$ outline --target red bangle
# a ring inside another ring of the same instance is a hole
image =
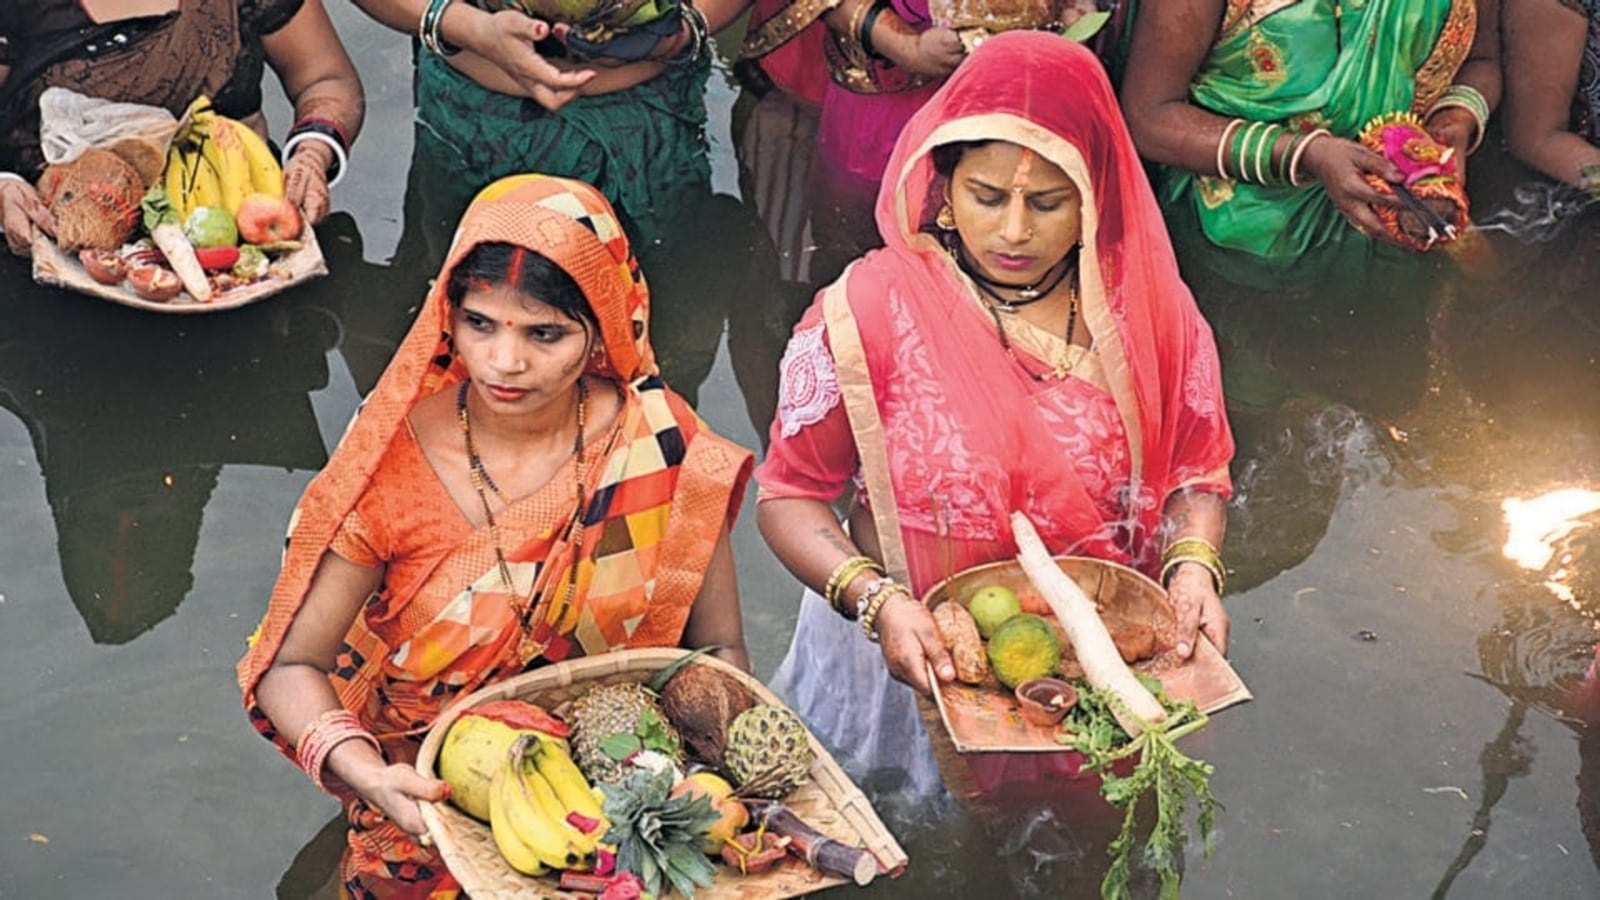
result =
[[[302,769],[318,788],[326,793],[336,793],[324,782],[323,771],[327,757],[336,746],[350,739],[364,740],[382,755],[381,747],[375,736],[363,727],[353,713],[341,707],[325,711],[307,725],[296,744],[297,761]]]
[[[347,155],[350,151],[351,143],[347,130],[343,124],[332,118],[323,116],[305,116],[296,120],[289,132],[290,136],[302,132],[309,131],[323,133],[338,140]]]

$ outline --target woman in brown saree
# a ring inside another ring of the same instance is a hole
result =
[[[284,162],[286,194],[316,224],[330,212],[329,185],[337,179],[363,121],[364,101],[360,80],[320,0],[47,0],[41,3],[0,3],[0,223],[12,251],[26,256],[34,227],[52,233],[53,221],[33,186],[41,171],[39,97],[47,87],[62,87],[96,98],[162,107],[179,116],[199,94],[209,96],[217,113],[246,122],[265,137],[269,131],[261,111],[263,70],[270,66],[293,104],[295,120],[282,139],[293,151]]]

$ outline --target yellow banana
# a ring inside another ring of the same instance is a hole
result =
[[[489,800],[489,818],[492,836],[501,854],[514,869],[528,875],[544,875],[548,870],[541,858],[520,837],[520,830],[512,819],[509,789],[520,791],[514,783],[514,778],[510,766],[502,765],[495,773],[492,779]]]
[[[222,190],[220,174],[204,154],[193,156],[194,173],[189,186],[184,221],[187,221],[188,214],[200,207],[225,207],[225,201]]]
[[[231,214],[236,214],[244,198],[251,190],[250,165],[245,155],[244,148],[232,126],[232,120],[210,114],[204,114],[206,118],[204,123],[201,150],[202,157],[209,162],[217,174],[220,188],[221,206]]]
[[[275,197],[282,197],[284,193],[284,178],[279,162],[266,141],[250,127],[240,122],[225,119],[219,116],[218,120],[227,123],[238,138],[248,165],[249,181],[253,192],[265,193]]]
[[[554,813],[559,810],[548,805],[555,802],[553,791],[530,767],[524,765],[521,752],[514,750],[508,757],[504,770],[506,783],[500,792],[509,821],[520,841],[532,851],[545,866],[556,869],[575,868],[583,862],[584,853],[575,847],[571,838],[576,832]],[[549,796],[544,798],[537,791],[541,785]]]
[[[592,788],[566,750],[559,745],[555,739],[539,736],[537,745],[530,754],[537,769],[554,791],[563,809],[605,823],[603,808],[595,796]]]
[[[523,786],[529,797],[542,813],[545,820],[555,823],[557,833],[579,859],[563,867],[585,870],[592,865],[594,853],[602,834],[584,834],[566,820],[567,811],[550,783],[537,769],[531,760],[524,760],[519,773]]]
[[[180,223],[186,220],[189,213],[188,196],[190,191],[188,162],[178,145],[174,143],[168,150],[166,167],[164,173],[164,187],[170,204]]]

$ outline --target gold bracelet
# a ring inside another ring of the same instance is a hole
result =
[[[873,5],[873,0],[862,0],[852,12],[845,32],[841,36],[846,42],[860,46],[859,34],[861,25],[865,18],[867,13]]]
[[[1169,545],[1163,553],[1159,579],[1164,588],[1167,584],[1174,569],[1181,563],[1192,562],[1202,566],[1211,574],[1216,591],[1220,596],[1225,586],[1226,580],[1225,570],[1219,553],[1214,545],[1202,538],[1196,537],[1187,537],[1178,540]]]
[[[845,559],[831,573],[824,590],[824,599],[835,609],[848,618],[855,618],[850,614],[854,611],[847,608],[842,602],[844,589],[859,575],[865,571],[874,570],[880,575],[884,574],[882,567],[870,557],[859,555]]]

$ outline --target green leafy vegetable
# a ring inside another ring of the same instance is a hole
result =
[[[1140,737],[1130,740],[1113,713],[1114,695],[1079,683],[1079,701],[1062,723],[1058,741],[1085,755],[1085,766],[1101,776],[1103,799],[1125,812],[1120,833],[1107,849],[1113,861],[1102,882],[1103,898],[1129,897],[1130,863],[1137,802],[1148,792],[1154,792],[1158,820],[1145,841],[1142,860],[1160,876],[1163,900],[1176,900],[1181,876],[1176,863],[1188,838],[1183,819],[1189,800],[1197,801],[1198,823],[1206,857],[1212,855],[1215,814],[1219,806],[1208,785],[1214,767],[1181,753],[1175,741],[1205,726],[1209,718],[1191,702],[1174,702],[1161,691],[1159,681],[1139,675],[1169,712],[1167,721],[1157,726],[1144,725]],[[1137,754],[1138,758],[1130,775],[1118,776],[1112,764]]]
[[[707,831],[721,817],[704,794],[670,797],[673,781],[671,773],[632,769],[622,781],[604,786],[604,811],[611,824],[604,841],[617,847],[617,869],[636,873],[650,892],[660,894],[664,882],[691,900],[697,887],[710,887],[716,874],[714,866],[701,850]]]
[[[640,751],[652,750],[674,758],[678,753],[678,742],[672,733],[668,731],[662,720],[653,710],[645,709],[640,712],[634,732],[619,732],[606,736],[600,743],[602,751],[609,757],[618,762],[624,762]]]

